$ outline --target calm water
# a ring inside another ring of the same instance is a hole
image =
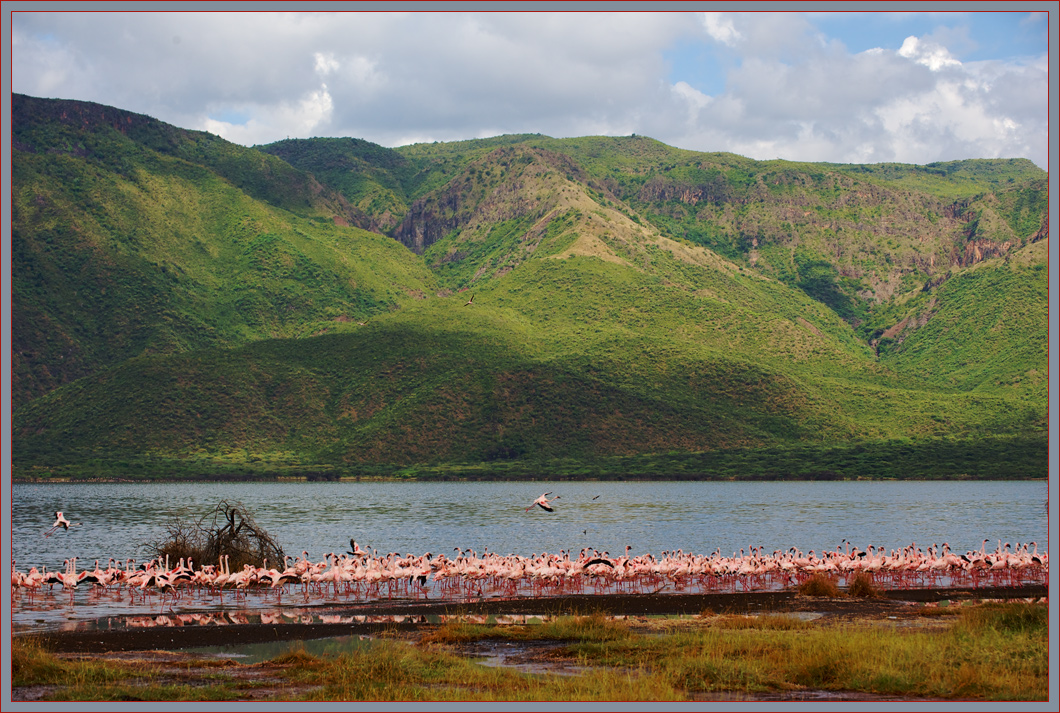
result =
[[[22,572],[35,565],[57,570],[69,556],[79,557],[79,568],[90,568],[94,560],[148,559],[148,543],[162,539],[174,518],[197,519],[223,500],[243,503],[255,519],[291,556],[306,551],[316,560],[329,552],[344,553],[353,537],[364,549],[405,554],[452,553],[456,547],[524,555],[589,547],[619,555],[629,544],[632,555],[675,550],[708,554],[718,549],[726,555],[757,545],[770,552],[795,547],[805,551],[838,548],[844,538],[863,549],[871,545],[893,548],[947,542],[958,552],[980,548],[985,537],[990,550],[1001,542],[1037,542],[1041,551],[1048,551],[1047,482],[821,482],[777,483],[601,482],[537,483],[322,483],[200,484],[17,484],[12,488],[11,519],[13,556]],[[57,509],[82,526],[44,538]],[[553,513],[525,508],[546,489],[560,496]]]
[[[768,552],[796,547],[804,551],[839,548],[845,538],[864,550],[870,545],[892,548],[948,542],[957,553],[998,543],[1038,542],[1040,552],[1048,551],[1047,482],[1027,482],[649,483],[277,483],[255,484],[22,484],[13,486],[10,523],[15,564],[23,573],[33,566],[62,569],[64,558],[79,557],[78,570],[91,569],[95,560],[149,559],[149,543],[163,539],[175,518],[192,521],[211,511],[221,501],[240,502],[290,556],[307,551],[312,559],[322,561],[326,552],[345,552],[351,537],[368,551],[453,555],[455,547],[522,556],[588,547],[618,555],[629,545],[634,555],[675,550],[705,554],[719,550],[726,556],[758,545]],[[178,617],[205,617],[203,625],[275,621],[327,622],[331,616],[297,590],[284,596],[260,591],[235,600],[195,589],[177,602],[111,589],[101,593],[88,586],[69,592],[44,588],[40,593],[13,596],[10,622],[16,631],[170,626]],[[43,538],[57,509],[82,526]],[[560,496],[553,513],[526,508],[545,490]]]

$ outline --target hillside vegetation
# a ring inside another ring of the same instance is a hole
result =
[[[435,279],[421,263],[386,237],[348,226],[354,215],[343,198],[276,158],[232,145],[208,134],[180,131],[142,116],[76,103],[16,98],[13,103],[12,210],[12,401],[18,406],[62,384],[135,356],[234,346],[265,338],[309,336],[337,322],[359,320],[435,291]]]
[[[291,140],[249,149],[110,107],[16,96],[13,103],[13,457],[17,477],[375,476],[492,477],[1044,477],[1047,471],[1048,176],[1025,160],[965,161],[925,166],[791,163],[678,150],[642,136],[556,139],[534,134],[389,149],[353,138]]]

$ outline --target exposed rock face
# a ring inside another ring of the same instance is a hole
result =
[[[500,148],[468,166],[463,173],[452,180],[444,190],[417,200],[409,208],[400,225],[393,233],[393,237],[420,255],[431,245],[455,230],[467,226],[471,221],[484,219],[499,222],[532,214],[544,215],[548,211],[550,198],[554,198],[555,191],[541,190],[546,184],[551,186],[561,181],[572,181],[592,186],[591,180],[569,156],[537,148],[517,146]]]
[[[662,176],[657,176],[647,181],[638,194],[638,199],[646,202],[678,200],[684,203],[694,206],[701,202],[708,202],[718,204],[729,202],[733,197],[727,181],[720,175],[714,179],[697,185],[691,185],[675,181]]]
[[[1030,237],[1029,242],[1036,242],[1048,236],[1049,232],[1049,213],[1047,212],[1044,217],[1044,220],[1042,226],[1034,235]]]
[[[459,196],[452,196],[445,204],[451,211],[448,218],[433,205],[434,201],[421,200],[413,204],[400,225],[394,233],[396,239],[417,254],[422,254],[427,247],[439,240],[459,224],[454,215],[459,209]]]
[[[986,259],[1002,256],[1010,250],[1012,246],[1011,242],[998,243],[990,240],[971,240],[965,244],[963,253],[958,253],[955,245],[955,254],[950,263],[963,267],[973,265]]]

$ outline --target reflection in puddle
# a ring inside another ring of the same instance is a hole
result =
[[[382,641],[368,635],[348,635],[343,636],[291,641],[280,641],[220,646],[194,647],[181,649],[182,653],[204,658],[230,659],[242,664],[256,664],[276,659],[286,654],[303,653],[318,657],[337,657],[345,654],[370,652],[373,646],[386,645],[412,645],[408,641],[393,640]],[[538,674],[550,673],[559,675],[572,676],[587,671],[589,667],[577,666],[561,659],[542,661],[542,654],[561,648],[561,644],[536,642],[530,643],[505,641],[501,642],[479,642],[464,646],[461,653],[481,665],[520,671],[525,673]]]
[[[248,624],[278,624],[421,623],[421,615],[357,615],[326,613],[357,607],[358,602],[347,602],[340,599],[320,606],[303,596],[272,592],[248,591],[222,597],[192,589],[170,596],[131,594],[127,591],[80,588],[68,591],[44,589],[36,592],[23,593],[14,599],[10,613],[13,630],[17,633],[56,631],[64,632],[145,627]],[[478,617],[469,614],[463,619],[475,623],[526,623],[527,617],[514,616]],[[396,607],[416,603],[415,599],[392,598],[388,603]]]
[[[141,615],[111,616],[88,620],[71,619],[59,627],[61,631],[114,631],[174,627],[219,627],[235,625],[286,625],[290,624],[309,625],[336,625],[440,624],[452,620],[485,625],[538,624],[548,621],[553,617],[537,614],[479,615],[469,614],[448,615],[442,614],[348,614],[322,613],[298,609],[258,611],[226,611],[194,612]],[[48,620],[38,619],[33,622],[38,625],[49,624]],[[21,630],[26,631],[34,627],[22,625]]]
[[[564,644],[537,642],[528,643],[522,642],[504,641],[502,642],[479,642],[462,647],[461,653],[472,658],[474,662],[484,666],[514,670],[531,674],[553,674],[565,676],[574,676],[590,670],[591,667],[577,666],[561,657],[547,656],[552,652],[558,652]]]
[[[182,649],[183,652],[209,658],[231,659],[243,664],[255,664],[274,659],[285,654],[300,652],[319,657],[336,656],[356,652],[365,652],[378,643],[371,636],[345,636],[293,641],[282,641],[224,646],[197,647]]]

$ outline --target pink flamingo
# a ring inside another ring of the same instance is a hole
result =
[[[56,511],[55,514],[56,520],[52,527],[44,533],[44,537],[49,537],[61,527],[65,530],[67,530],[71,527],[79,526],[82,523],[71,523],[66,519],[61,511]]]
[[[558,495],[554,498],[548,498],[552,491],[550,491],[543,494],[528,507],[524,511],[528,511],[536,505],[549,512],[553,512],[555,510],[548,504],[551,502],[560,499]]]

